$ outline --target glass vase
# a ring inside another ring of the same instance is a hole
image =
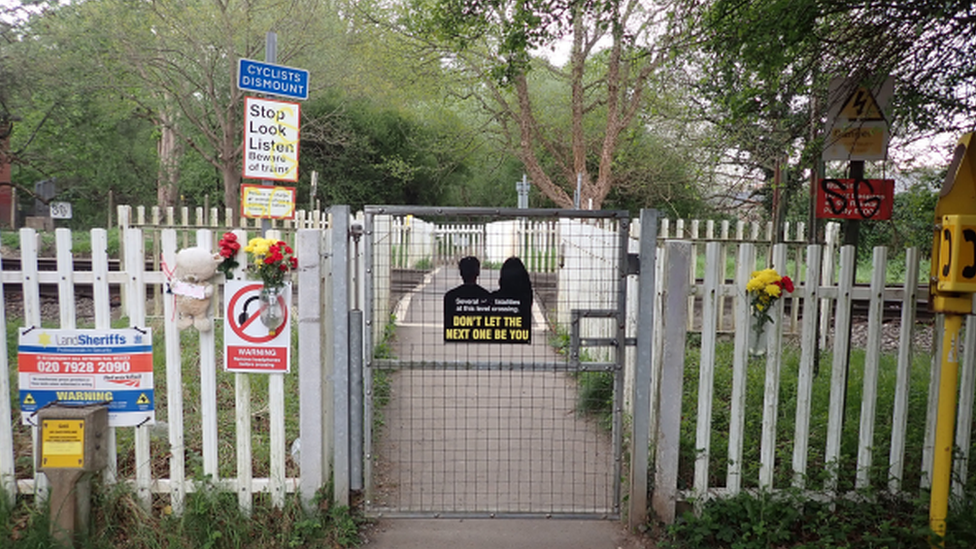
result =
[[[283,287],[277,286],[264,286],[261,291],[259,296],[260,308],[260,320],[270,331],[274,332],[284,322],[284,310],[285,302],[282,295]]]
[[[753,322],[750,332],[749,343],[749,355],[760,357],[766,355],[768,346],[768,332],[766,324],[763,320],[758,320]]]

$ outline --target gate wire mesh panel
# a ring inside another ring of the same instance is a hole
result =
[[[519,209],[520,217],[471,213],[467,210],[382,208],[383,216],[367,208],[366,228],[369,233],[367,292],[372,316],[367,373],[367,507],[370,513],[392,515],[546,515],[615,517],[619,515],[622,364],[613,348],[591,349],[571,358],[567,342],[573,310],[621,311],[627,219],[566,218],[567,212]],[[613,319],[599,318],[582,325],[582,337],[610,339],[621,336]],[[512,300],[511,274],[521,271],[508,258],[520,258],[532,288]],[[481,263],[478,273],[467,259],[462,270],[484,290],[465,285],[460,300],[446,295],[463,283],[459,261],[474,256]]]

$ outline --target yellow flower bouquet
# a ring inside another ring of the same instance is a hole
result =
[[[286,275],[297,267],[297,260],[292,248],[283,241],[258,237],[250,240],[244,250],[249,254],[249,260],[248,270],[264,283],[265,288],[280,288],[284,286]]]
[[[750,297],[750,302],[753,316],[757,324],[757,330],[761,335],[765,323],[773,321],[768,311],[784,293],[792,293],[794,289],[793,281],[787,276],[780,276],[775,269],[767,269],[760,271],[755,271],[746,286],[747,293]]]
[[[284,241],[257,237],[250,240],[244,249],[249,259],[247,269],[252,276],[262,281],[263,285],[259,295],[260,311],[260,319],[273,336],[286,319],[287,300],[282,296],[286,286],[286,278],[291,271],[297,268],[297,259],[292,248]]]

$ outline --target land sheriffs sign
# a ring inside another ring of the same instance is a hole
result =
[[[152,334],[150,329],[97,330],[56,330],[41,328],[22,328],[19,336],[18,353],[18,374],[22,419],[25,424],[32,423],[31,416],[40,409],[54,402],[70,405],[107,403],[109,425],[115,427],[140,425],[154,420],[154,402]]]
[[[245,102],[245,118],[243,178],[297,182],[298,176],[300,120],[300,105],[295,103],[246,97]]]

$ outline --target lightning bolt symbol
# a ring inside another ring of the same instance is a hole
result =
[[[854,99],[852,103],[856,109],[857,115],[860,116],[863,114],[867,104],[867,94],[862,90],[858,90]]]

